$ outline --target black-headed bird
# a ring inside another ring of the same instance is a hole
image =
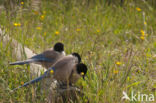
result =
[[[72,55],[65,56],[59,60],[42,75],[39,77],[35,79],[25,83],[24,85],[20,86],[19,87],[14,89],[15,90],[26,86],[30,84],[32,84],[38,82],[47,77],[51,77],[49,78],[54,79],[58,81],[59,82],[66,84],[72,84],[76,82],[77,82],[77,80],[81,77],[83,77],[84,78],[87,72],[87,66],[85,64],[81,63],[79,62],[81,62],[81,58],[78,53],[72,53]]]
[[[28,64],[32,63],[39,64],[48,69],[49,68],[61,58],[65,56],[64,48],[64,44],[59,42],[55,44],[54,47],[41,53],[42,54],[38,54],[28,59],[23,61],[19,61],[10,63],[10,65],[21,65]]]

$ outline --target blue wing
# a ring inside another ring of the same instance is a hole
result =
[[[40,54],[36,55],[30,58],[33,59],[35,61],[40,61],[43,62],[41,61],[51,62],[52,60],[48,58],[43,54]]]
[[[46,71],[45,70],[44,74],[37,78],[28,82],[24,83],[25,84],[14,89],[13,90],[13,91],[23,87],[29,86],[28,85],[36,83],[40,81],[47,76],[48,76],[50,70],[53,70],[55,73],[55,68],[52,67],[50,68]]]

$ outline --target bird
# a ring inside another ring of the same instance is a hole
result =
[[[82,63],[79,62],[81,62],[81,58],[79,54],[77,53],[73,53],[70,55],[65,56],[59,60],[51,67],[45,72],[44,73],[44,74],[37,78],[28,82],[24,83],[24,85],[18,87],[12,90],[16,90],[20,88],[25,87],[31,84],[33,84],[42,80],[47,77],[51,77],[49,78],[54,79],[64,84],[72,84],[76,82],[77,82],[78,79],[82,77],[85,78],[86,72],[87,74],[87,69],[88,69],[86,65]]]
[[[70,55],[66,56],[62,58],[55,64],[52,66],[55,68],[54,73],[52,77],[53,78],[57,80],[59,82],[61,82],[65,84],[68,82],[69,82],[71,85],[72,81],[69,81],[71,76],[72,78],[73,76],[72,74],[77,74],[80,68],[76,68],[78,67],[77,65],[79,64],[80,66],[81,59],[80,55],[77,53],[73,53]],[[77,75],[75,75],[76,78]]]
[[[57,42],[54,46],[54,47],[41,53],[31,57],[31,58],[28,59],[23,61],[18,61],[10,63],[8,64],[13,65],[21,65],[33,63],[42,65],[44,67],[47,69],[49,68],[61,58],[65,56],[64,48],[64,44],[60,42]]]

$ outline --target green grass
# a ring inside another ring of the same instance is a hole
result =
[[[65,4],[60,1],[54,2],[42,1],[41,13],[35,14],[33,10],[29,9],[28,5],[25,2],[24,9],[20,8],[11,16],[4,11],[0,13],[0,24],[6,32],[10,36],[37,53],[39,53],[46,49],[50,48],[58,41],[65,43],[65,50],[67,54],[74,52],[79,52],[82,56],[82,60],[89,68],[87,75],[86,81],[81,80],[76,84],[79,86],[83,85],[83,91],[85,95],[79,102],[85,103],[87,97],[91,103],[121,103],[122,93],[125,90],[130,96],[132,91],[138,92],[145,94],[154,94],[156,100],[156,93],[154,89],[156,88],[156,76],[155,78],[156,70],[156,21],[156,10],[154,7],[151,11],[147,5],[142,2],[138,3],[130,2],[121,7],[117,5],[104,5],[99,2],[97,2],[88,6],[84,4],[73,2]],[[45,97],[39,93],[39,87],[37,92],[34,92],[35,85],[30,87],[21,89],[14,93],[10,93],[9,88],[12,89],[20,85],[21,81],[26,82],[31,80],[29,70],[27,66],[9,66],[8,62],[17,61],[12,54],[12,48],[9,43],[5,47],[1,41],[0,43],[0,102],[32,102],[43,103]],[[140,30],[144,30],[148,35],[144,37],[144,40],[141,39],[141,34]],[[19,23],[22,25],[17,27],[13,23]],[[141,11],[137,11],[136,7],[141,8]],[[121,65],[117,65],[116,62],[121,62]],[[42,15],[44,15],[44,19],[40,19]],[[147,24],[144,24],[144,17]],[[58,31],[58,36],[54,33]],[[41,30],[36,29],[38,26]],[[133,103],[141,103],[139,102],[130,102]],[[142,16],[144,12],[146,16]],[[130,101],[124,101],[128,103]]]

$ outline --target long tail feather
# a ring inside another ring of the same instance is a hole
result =
[[[37,78],[35,78],[35,79],[28,82],[24,83],[25,84],[14,89],[12,90],[14,91],[20,88],[28,86],[28,85],[36,83],[40,81],[47,76],[48,76],[49,72],[52,70],[56,71],[54,70],[56,69],[52,67],[50,68],[46,71],[45,70],[44,74]]]
[[[36,61],[33,59],[27,59],[29,60],[21,61],[20,61],[9,63],[11,65],[21,65],[28,64]]]

